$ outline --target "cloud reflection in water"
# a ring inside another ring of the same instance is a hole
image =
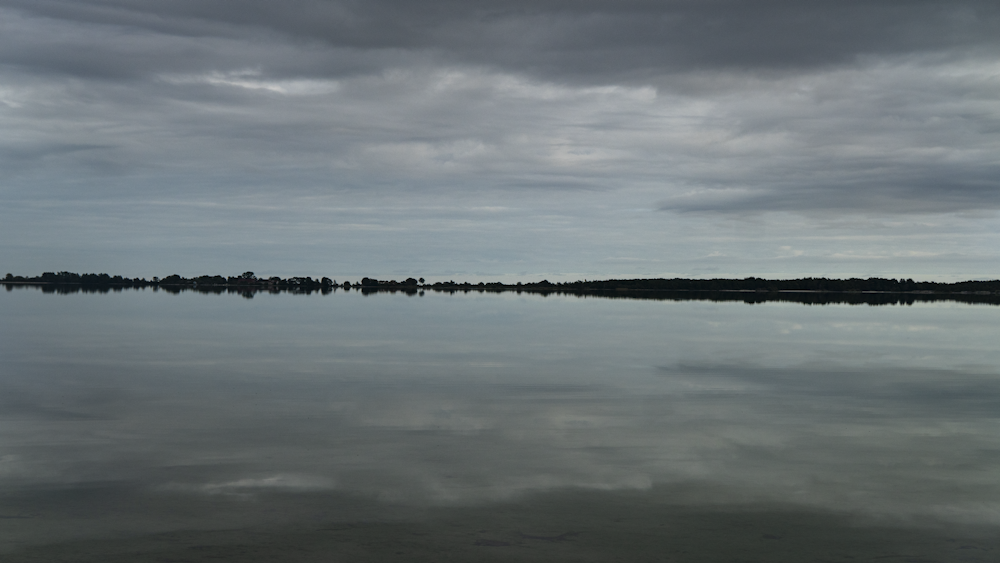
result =
[[[402,505],[475,505],[568,488],[647,491],[661,485],[691,491],[688,502],[780,503],[904,520],[915,518],[1000,524],[999,353],[988,343],[1000,324],[995,307],[946,304],[882,307],[635,302],[536,296],[264,296],[251,302],[223,297],[136,294],[52,296],[20,291],[0,301],[7,322],[1,339],[6,368],[0,381],[0,494],[8,499],[34,492],[102,487],[168,498],[215,497],[246,501],[272,493],[309,496],[325,491],[360,495]]]

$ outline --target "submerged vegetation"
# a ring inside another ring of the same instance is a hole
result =
[[[162,278],[130,278],[117,275],[63,272],[47,272],[35,277],[15,276],[9,273],[0,282],[9,290],[17,286],[35,286],[52,293],[102,292],[149,288],[171,292],[194,291],[205,293],[235,293],[250,298],[257,292],[321,293],[327,294],[337,290],[357,290],[366,294],[376,292],[403,292],[411,295],[422,294],[427,290],[441,292],[528,292],[546,295],[554,293],[630,299],[740,301],[751,303],[770,301],[790,301],[811,304],[844,303],[869,304],[906,304],[918,301],[937,301],[942,300],[1000,304],[1000,280],[947,283],[886,278],[849,279],[809,278],[774,280],[752,277],[741,279],[618,279],[556,283],[547,281],[507,284],[498,282],[474,284],[454,281],[426,283],[424,279],[386,280],[365,277],[358,282],[346,281],[340,284],[328,277],[258,277],[250,270],[238,276],[206,275],[188,278],[175,274]]]

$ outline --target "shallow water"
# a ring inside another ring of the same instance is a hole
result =
[[[144,291],[59,295],[28,289],[0,292],[0,545],[5,561],[282,560],[632,560],[891,560],[996,561],[1000,548],[1000,379],[1000,306],[947,303],[882,306],[667,302],[508,294],[257,295],[252,301],[229,296]]]

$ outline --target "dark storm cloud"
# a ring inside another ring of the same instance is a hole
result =
[[[66,50],[63,37],[44,37],[50,49],[5,50],[5,61],[86,74],[172,70],[182,66],[198,68],[210,50],[164,50],[151,61],[143,50],[122,52],[114,48],[125,30],[185,38],[274,39],[274,35],[349,51],[311,61],[262,61],[266,71],[279,76],[288,72],[334,75],[381,62],[357,55],[364,51],[423,52],[445,62],[492,66],[506,71],[587,82],[656,79],[666,72],[690,70],[783,70],[853,62],[858,56],[980,50],[995,53],[1000,32],[1000,6],[993,2],[965,1],[800,2],[796,1],[621,1],[492,2],[443,0],[423,2],[389,1],[349,2],[294,0],[278,3],[262,1],[8,1],[3,4],[31,14],[58,21],[105,26],[110,36],[105,48]],[[354,58],[353,63],[331,63],[333,58]]]

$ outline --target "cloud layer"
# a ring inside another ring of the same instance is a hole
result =
[[[989,211],[1000,208],[1000,64],[1000,8],[989,2],[494,2],[158,1],[4,1],[0,7],[0,164],[5,172],[0,192],[8,210],[46,207],[42,228],[65,240],[61,225],[91,214],[98,223],[127,201],[140,223],[157,224],[156,205],[202,203],[228,208],[279,196],[286,211],[306,212],[319,197],[358,209],[463,201],[470,208],[516,201],[526,210],[504,221],[508,232],[531,227],[533,215],[557,197],[571,222],[589,221],[594,212],[609,226],[627,209],[661,210],[661,221],[682,221],[681,214],[737,216],[788,212],[825,217],[934,215]],[[581,248],[565,247],[561,253],[579,257],[577,264],[554,267],[588,272]],[[10,244],[8,260],[29,266],[27,247]],[[282,240],[280,221],[246,222]],[[205,225],[176,214],[172,223],[190,232]],[[219,215],[210,237],[239,226]],[[98,249],[100,236],[88,230],[75,236]],[[815,251],[830,256],[846,249],[828,245]],[[520,268],[508,261],[497,272],[510,274]],[[42,247],[57,255],[60,245],[53,239]],[[456,255],[447,272],[468,259]],[[390,268],[376,261],[354,267]],[[3,222],[17,224],[12,210]]]

